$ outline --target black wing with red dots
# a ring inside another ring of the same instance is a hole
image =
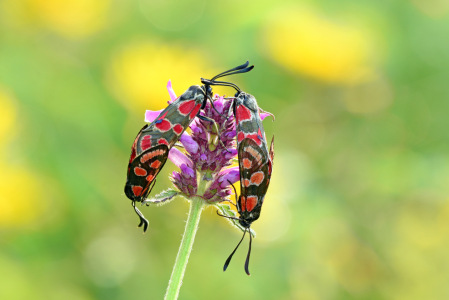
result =
[[[124,189],[126,195],[131,201],[134,208],[140,219],[139,227],[144,226],[144,233],[148,226],[148,222],[140,211],[135,206],[135,202],[142,202],[149,194],[155,182],[155,178],[164,165],[167,159],[169,151],[168,146],[164,144],[160,144],[145,151],[141,154],[133,159],[129,164],[126,184]]]

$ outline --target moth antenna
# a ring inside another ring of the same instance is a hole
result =
[[[249,234],[250,237],[249,248],[247,256],[245,263],[245,271],[248,276],[250,276],[250,273],[248,267],[249,267],[249,263],[251,251],[252,241],[252,236],[253,235]]]
[[[210,85],[227,86],[231,87],[235,89],[239,92],[241,92],[240,88],[236,85],[232,83],[219,81],[215,81],[209,80],[202,78],[201,81],[204,85]]]
[[[223,268],[223,271],[226,271],[227,268],[232,258],[232,257],[240,245],[244,238],[247,230],[246,227],[242,238],[234,250],[230,255],[226,261]]]
[[[251,66],[243,69],[232,71],[234,72],[229,72],[225,74],[218,76],[219,77],[215,76],[212,80],[213,80],[223,77],[236,74],[249,72],[250,71],[254,68],[254,65]]]
[[[223,72],[215,76],[210,80],[212,80],[225,76],[229,75],[227,74],[234,71],[243,69],[247,67],[249,63],[249,61],[247,61],[247,62],[234,68]]]
[[[237,205],[238,200],[237,197],[237,192],[235,186],[228,180],[227,180],[229,184],[233,187],[234,191],[235,199]]]
[[[239,220],[241,219],[239,218],[233,217],[231,216],[227,216],[220,214],[218,210],[217,209],[217,214],[222,217],[230,219]]]
[[[132,201],[132,205],[136,213],[139,217],[140,218],[140,222],[138,226],[139,227],[141,227],[143,224],[143,230],[145,233],[147,229],[149,224],[148,220],[146,219],[140,211],[135,205],[135,201]]]

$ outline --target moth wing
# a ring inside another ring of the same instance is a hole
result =
[[[269,153],[268,172],[268,182],[271,178],[273,164],[274,154],[274,135],[271,142],[271,144]]]
[[[143,131],[150,125],[146,124],[139,132],[136,137],[132,145],[131,149],[131,153],[129,161],[129,166],[136,157],[137,155],[137,146],[138,140],[139,140],[141,136]],[[129,173],[129,168],[128,171]]]
[[[246,138],[240,142],[238,151],[239,159],[240,180],[241,190],[241,195],[246,196],[251,195],[262,196],[262,200],[268,188],[269,176],[269,164],[267,164],[268,159],[262,148],[254,141],[252,139]]]
[[[125,187],[125,193],[129,199],[140,202],[144,200],[151,190],[150,187],[152,183],[164,165],[168,157],[169,149],[167,145],[163,144],[152,147],[145,151],[138,156],[129,164],[128,168],[127,181]]]

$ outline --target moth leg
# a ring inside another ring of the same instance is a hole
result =
[[[135,205],[135,201],[132,201],[132,205],[137,215],[138,215],[140,219],[140,223],[139,223],[138,227],[141,227],[143,224],[143,232],[147,232],[146,231],[148,227],[149,223],[148,221],[140,211]]]
[[[219,203],[223,203],[226,202],[231,204],[235,206],[236,206],[236,204],[230,200],[226,199],[219,201]]]

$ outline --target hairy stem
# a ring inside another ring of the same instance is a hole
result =
[[[178,252],[171,276],[164,299],[167,300],[175,300],[178,298],[180,287],[181,287],[188,260],[191,252],[200,219],[201,213],[205,205],[204,199],[198,196],[196,197],[189,198],[190,208],[183,237]],[[205,180],[199,182],[197,195],[203,195],[206,189],[207,183]],[[196,174],[202,177],[202,174]]]

